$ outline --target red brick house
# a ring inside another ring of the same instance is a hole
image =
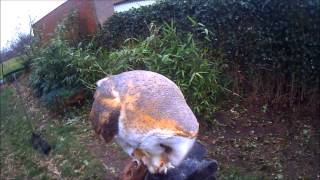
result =
[[[90,35],[94,34],[101,26],[107,19],[109,17],[114,13],[113,4],[122,2],[125,0],[68,0],[58,7],[36,22],[33,26],[34,35],[39,38],[41,44],[43,45],[47,44],[59,23],[73,12],[75,12],[78,19],[79,25],[79,29],[81,34]]]
[[[33,26],[34,35],[39,38],[41,44],[46,45],[49,41],[51,37],[54,33],[57,26],[60,23],[73,12],[77,12],[75,14],[78,20],[77,23],[77,32],[71,31],[70,35],[72,39],[80,35],[91,35],[97,32],[101,27],[106,20],[115,12],[122,12],[127,10],[131,8],[136,8],[140,6],[149,5],[155,2],[155,0],[68,0],[58,7],[36,22]]]

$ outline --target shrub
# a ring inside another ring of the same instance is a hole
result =
[[[47,47],[40,49],[36,52],[33,66],[34,70],[30,77],[32,86],[38,95],[45,101],[49,103],[55,103],[56,97],[64,96],[71,93],[80,88],[85,88],[94,89],[96,81],[106,76],[120,73],[125,71],[141,69],[157,72],[166,76],[177,84],[183,92],[187,101],[197,115],[208,120],[210,115],[217,109],[216,103],[221,94],[221,72],[220,59],[214,59],[208,60],[207,49],[199,48],[193,37],[193,33],[188,33],[185,37],[178,34],[175,26],[171,23],[159,28],[152,24],[149,26],[150,34],[145,40],[140,40],[128,39],[125,46],[121,49],[108,53],[100,49],[93,51],[92,42],[83,48],[79,45],[78,47],[72,47],[58,36],[50,41]],[[159,33],[161,28],[163,33]]]
[[[71,95],[78,90],[84,88],[95,88],[91,86],[96,80],[106,76],[99,64],[96,54],[91,49],[91,45],[90,43],[83,48],[79,45],[78,47],[73,47],[65,40],[61,39],[59,35],[57,37],[53,38],[45,48],[36,48],[33,52],[33,70],[30,76],[30,82],[36,94],[49,103],[55,102],[53,97],[58,96],[67,92]]]
[[[165,24],[163,28],[163,34],[159,34],[160,27],[158,28],[152,24],[149,26],[150,34],[145,40],[140,41],[129,39],[126,46],[121,49],[110,54],[109,61],[114,63],[113,67],[117,67],[113,73],[117,73],[129,70],[138,69],[154,71],[164,75],[175,82],[180,87],[184,94],[188,103],[196,114],[206,120],[215,112],[217,100],[221,97],[221,78],[220,59],[214,59],[208,60],[207,54],[205,49],[199,48],[194,40],[192,33],[188,33],[186,37],[178,35],[176,28],[173,24]]]
[[[262,101],[262,103],[276,103],[293,105],[298,103],[311,104],[318,108],[319,103],[320,63],[320,3],[316,0],[301,1],[297,0],[286,0],[282,1],[272,0],[244,0],[240,1],[232,0],[221,1],[217,0],[187,0],[183,1],[177,0],[165,0],[154,5],[116,14],[107,21],[98,39],[100,43],[109,49],[120,47],[126,38],[139,38],[147,37],[148,31],[146,24],[153,22],[158,25],[164,22],[170,22],[173,18],[176,23],[179,32],[195,31],[187,17],[189,16],[196,21],[205,25],[210,34],[210,43],[206,43],[210,50],[222,52],[224,57],[228,60],[229,68],[228,73],[233,81],[232,90],[246,97]],[[196,38],[203,39],[203,33],[198,33]]]
[[[35,59],[33,64],[35,69],[31,75],[31,82],[30,80],[32,86],[36,91],[39,96],[42,96],[43,94],[47,94],[51,91],[63,87],[71,87],[76,86],[77,82],[75,81],[76,73],[76,69],[70,68],[69,64],[72,60],[72,50],[68,46],[67,42],[63,40],[59,39],[53,39],[47,47],[43,49],[40,49],[39,56]]]
[[[29,61],[33,61],[33,70],[30,76],[30,82],[36,94],[41,97],[41,99],[50,104],[55,104],[57,99],[66,98],[85,88],[91,89],[95,88],[92,85],[96,80],[105,76],[106,75],[99,64],[105,62],[98,62],[98,54],[103,54],[100,48],[97,50],[92,42],[88,42],[88,39],[82,39],[85,43],[79,43],[81,35],[79,28],[79,20],[77,12],[71,12],[57,27],[54,35],[45,47],[42,41],[36,41],[27,49],[26,53],[23,57],[27,66]],[[40,34],[38,31],[34,40],[36,40]]]

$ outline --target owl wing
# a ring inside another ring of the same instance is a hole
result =
[[[97,89],[94,96],[94,100],[90,114],[89,118],[97,134],[102,135],[106,142],[109,143],[118,132],[119,131],[118,126],[118,121],[120,114],[120,100],[111,92],[113,91],[108,84],[104,84],[102,85],[97,87]]]

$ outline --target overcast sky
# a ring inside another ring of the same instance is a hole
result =
[[[30,29],[30,19],[35,22],[40,19],[48,13],[67,0],[0,0],[1,10],[1,49],[9,45],[11,41],[15,40],[18,33],[29,33]]]

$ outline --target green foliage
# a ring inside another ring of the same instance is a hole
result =
[[[48,157],[41,154],[32,147],[30,141],[31,134],[34,130],[32,126],[43,123],[43,115],[41,111],[37,111],[27,117],[25,107],[25,102],[21,99],[17,99],[12,88],[8,86],[2,89],[0,93],[1,123],[1,127],[0,166],[1,170],[0,179],[55,179],[59,178],[66,179],[102,179],[107,175],[104,166],[94,157],[92,153],[88,151],[83,143],[78,138],[88,136],[88,124],[82,124],[83,119],[79,120],[73,124],[64,124],[65,122],[52,119],[47,119],[46,124],[46,128],[41,131],[42,136],[53,148]]]
[[[262,94],[268,103],[276,102],[285,103],[290,100],[290,104],[307,102],[312,103],[315,99],[319,99],[320,67],[320,4],[318,0],[309,0],[305,1],[295,0],[286,0],[282,1],[272,0],[244,0],[240,1],[232,0],[221,1],[217,0],[187,0],[183,1],[177,0],[164,0],[154,5],[115,14],[104,25],[103,30],[98,39],[99,43],[110,49],[121,47],[123,41],[128,38],[140,38],[148,36],[148,29],[145,25],[150,23],[161,24],[175,20],[178,32],[195,32],[197,38],[205,41],[210,50],[222,52],[229,66],[228,73],[233,81],[232,90],[243,95],[254,99],[256,95]],[[202,25],[207,28],[194,29],[194,24]],[[210,52],[214,57],[216,52]],[[209,37],[210,41],[204,40]],[[319,100],[314,103],[319,104]]]
[[[82,88],[87,87],[93,89],[93,87],[89,86],[99,79],[107,75],[102,70],[97,58],[98,54],[103,54],[100,49],[96,50],[92,42],[88,42],[84,45],[79,42],[81,35],[79,27],[79,20],[77,12],[71,12],[68,17],[64,19],[57,27],[53,37],[45,47],[38,47],[42,45],[35,42],[28,48],[24,57],[27,66],[31,60],[32,62],[33,71],[30,76],[30,82],[35,94],[41,97],[47,104],[57,103],[57,97],[66,97],[71,96]]]
[[[210,61],[206,58],[207,53],[205,49],[199,48],[194,40],[192,33],[188,33],[185,37],[178,34],[176,28],[173,24],[165,24],[162,29],[163,33],[159,34],[160,28],[158,28],[153,24],[149,25],[150,35],[145,40],[136,42],[137,40],[128,39],[127,41],[128,45],[123,47],[121,50],[111,53],[108,60],[116,64],[113,66],[118,68],[112,73],[117,73],[128,70],[139,69],[154,71],[164,75],[175,82],[179,86],[186,98],[188,103],[192,107],[194,112],[199,116],[207,118],[215,111],[217,98],[221,97],[221,88],[219,82],[221,79],[221,68],[219,59],[211,59]]]
[[[30,76],[30,83],[38,96],[48,96],[42,98],[48,102],[52,102],[55,96],[59,96],[68,91],[71,96],[73,92],[82,88],[89,84],[93,84],[96,80],[105,76],[102,71],[97,61],[96,55],[90,49],[90,43],[86,48],[76,47],[71,47],[66,40],[61,39],[59,36],[52,39],[48,45],[44,48],[38,48],[34,51],[33,64],[33,70]]]
[[[18,57],[14,57],[16,58],[12,58],[0,64],[0,79],[3,79],[3,77],[13,72],[22,68],[23,68],[23,61]]]
[[[217,98],[221,96],[221,88],[219,82],[221,79],[220,59],[212,59],[208,60],[207,53],[207,49],[199,48],[191,32],[184,35],[178,34],[175,26],[172,24],[165,24],[163,28],[159,28],[152,24],[149,26],[150,36],[145,39],[140,41],[132,39],[126,41],[126,46],[119,50],[109,53],[107,53],[101,49],[94,51],[92,49],[93,44],[90,43],[82,49],[81,45],[75,48],[70,46],[66,41],[59,38],[59,36],[51,40],[47,47],[39,50],[33,64],[34,70],[30,76],[31,84],[35,91],[45,101],[50,103],[54,102],[56,96],[61,96],[67,92],[71,92],[77,89],[86,87],[90,89],[94,89],[96,81],[106,76],[119,73],[130,70],[141,69],[157,72],[166,76],[177,84],[186,96],[187,101],[198,115],[207,118],[215,111],[216,107]],[[164,33],[159,33],[161,29]]]
[[[39,54],[34,60],[34,70],[31,75],[31,83],[32,87],[36,90],[37,95],[41,96],[48,93],[53,90],[63,87],[69,87],[78,88],[79,86],[76,80],[76,69],[72,68],[73,67],[68,66],[72,60],[73,56],[72,55],[73,51],[68,45],[66,41],[59,39],[53,39],[47,47],[43,49],[39,49]]]

